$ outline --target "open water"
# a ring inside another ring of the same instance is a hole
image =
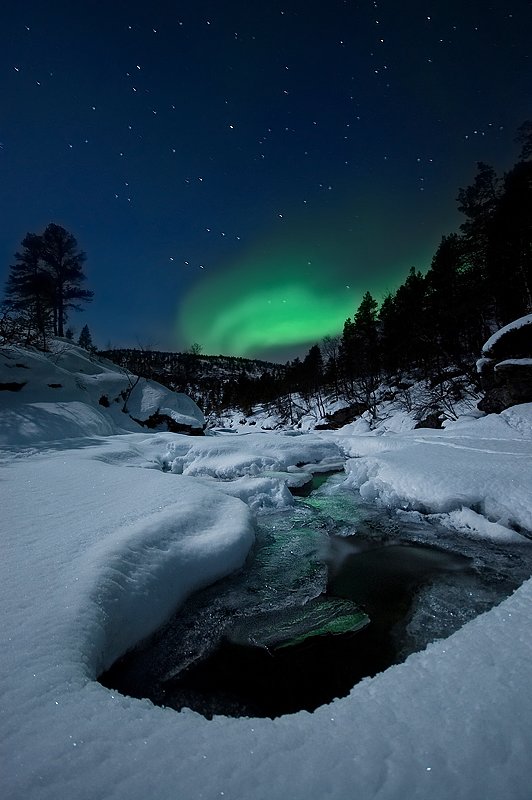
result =
[[[310,711],[348,692],[357,682],[399,662],[436,639],[447,637],[469,620],[500,602],[532,574],[532,543],[505,545],[464,537],[416,517],[398,522],[397,514],[362,502],[357,494],[342,487],[343,476],[316,477],[314,491],[290,509],[259,516],[257,542],[243,570],[194,595],[159,632],[117,662],[99,679],[104,685],[128,695],[150,698],[154,703],[180,709],[187,706],[210,718],[215,714],[274,717],[304,709]],[[324,615],[339,614],[347,611],[349,624],[333,634],[322,628]]]

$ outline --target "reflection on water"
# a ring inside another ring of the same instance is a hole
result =
[[[292,509],[260,516],[256,546],[244,570],[193,596],[174,618],[146,644],[115,664],[100,680],[108,687],[178,709],[188,705],[209,717],[215,714],[273,716],[304,709],[310,710],[347,693],[358,680],[381,671],[436,639],[449,635],[470,619],[501,601],[532,572],[529,544],[502,548],[492,543],[469,540],[418,519],[408,525],[383,509],[365,504],[352,490],[342,489],[342,476],[334,476]],[[344,613],[343,629],[352,631],[343,635],[324,635],[323,620],[327,615],[330,632],[335,626],[334,614]],[[333,604],[326,606],[329,597],[351,602],[349,607]],[[286,620],[296,620],[292,632]]]

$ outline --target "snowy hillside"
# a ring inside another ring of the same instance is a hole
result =
[[[204,425],[203,415],[194,402],[185,395],[172,392],[151,381],[141,380],[111,363],[90,355],[86,350],[63,340],[55,340],[51,353],[5,346],[0,353],[0,443],[4,445],[37,442],[91,435],[107,435],[124,431],[141,430],[144,423],[150,427],[155,415],[161,418],[161,426],[166,427],[168,423],[201,432]]]
[[[502,414],[452,423],[445,430],[401,431],[401,422],[374,433],[353,425],[332,433],[260,432],[192,437],[167,431],[147,432],[130,418],[144,420],[157,411],[201,429],[202,416],[191,402],[149,382],[135,386],[124,414],[122,393],[132,382],[115,366],[95,362],[76,347],[52,357],[22,350],[2,352],[0,381],[2,548],[0,593],[2,646],[0,665],[2,796],[14,800],[72,797],[81,800],[156,798],[264,800],[348,800],[452,800],[530,800],[532,733],[532,579],[499,606],[401,664],[356,685],[349,696],[317,710],[270,719],[215,717],[211,722],[191,711],[176,712],[106,690],[95,679],[115,658],[156,629],[193,590],[213,582],[242,565],[254,541],[254,515],[270,508],[287,508],[294,502],[287,486],[306,481],[310,473],[334,468],[346,458],[346,485],[404,515],[431,515],[468,537],[497,539],[504,548],[526,545],[532,526],[532,405],[520,405]]]

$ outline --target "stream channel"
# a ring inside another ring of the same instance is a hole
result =
[[[99,680],[107,688],[179,710],[187,706],[210,718],[214,715],[274,717],[304,709],[310,712],[337,697],[345,696],[357,682],[402,661],[434,640],[447,637],[471,619],[499,603],[532,574],[532,542],[502,544],[463,536],[424,520],[420,515],[401,515],[364,503],[354,490],[341,487],[345,476],[337,474],[328,477],[316,475],[311,495],[297,499],[294,508],[258,515],[256,544],[242,570],[193,595],[158,632],[116,662]]]

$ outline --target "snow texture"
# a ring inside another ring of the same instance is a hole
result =
[[[2,400],[2,432],[8,445],[1,453],[2,530],[0,694],[2,797],[11,800],[101,799],[272,800],[428,800],[530,800],[532,736],[532,579],[497,607],[407,661],[357,685],[349,696],[318,709],[272,720],[215,718],[210,722],[192,711],[175,712],[104,689],[95,679],[119,655],[153,630],[194,590],[241,566],[253,541],[252,507],[282,506],[292,502],[281,473],[297,474],[302,463],[317,471],[338,460],[339,448],[349,455],[346,479],[368,496],[397,507],[439,514],[467,536],[511,535],[510,523],[532,530],[532,406],[520,406],[479,420],[453,423],[446,430],[353,435],[351,426],[335,434],[290,436],[276,433],[191,438],[171,433],[127,433],[87,399],[91,374],[95,379],[93,401],[106,380],[114,387],[116,378],[99,366],[79,379],[79,357],[63,365],[62,381],[70,394],[62,407],[46,384],[56,382],[56,366],[36,355],[23,355],[42,374],[16,366],[7,372],[25,374],[24,403],[10,390]]]

